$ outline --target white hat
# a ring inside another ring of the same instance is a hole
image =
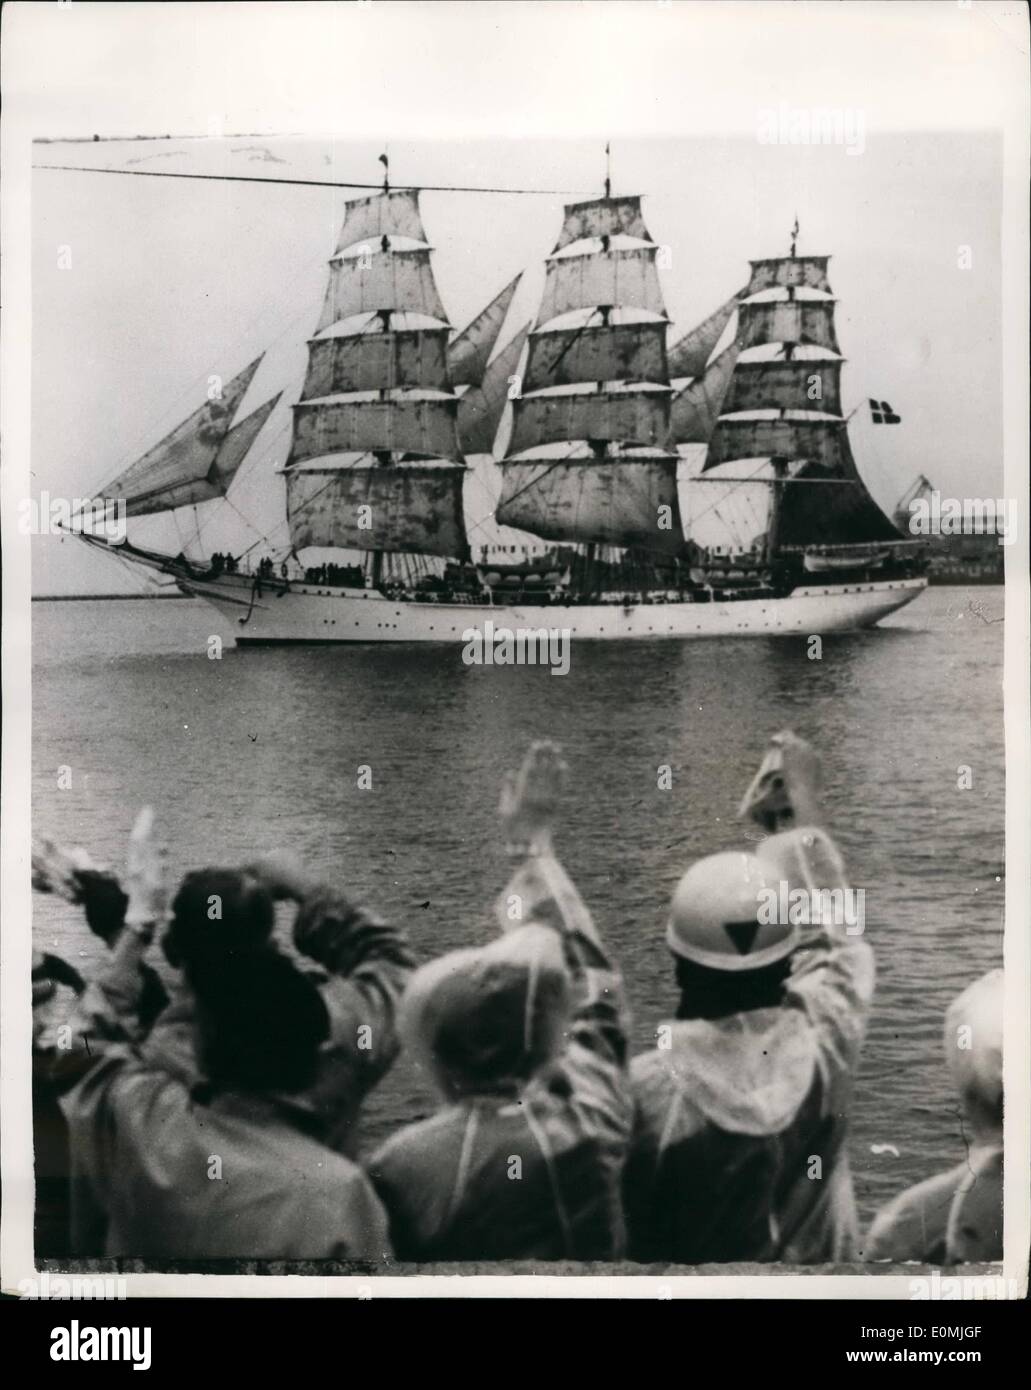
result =
[[[712,969],[734,972],[755,970],[784,959],[796,949],[801,935],[796,923],[765,920],[769,914],[761,913],[764,891],[777,894],[779,883],[769,867],[753,853],[734,851],[711,855],[696,862],[683,876],[673,897],[665,936],[672,952],[681,958]]]
[[[508,932],[487,947],[452,952],[420,968],[411,976],[401,1003],[399,1027],[407,1047],[427,1057],[435,1075],[445,1091],[461,1094],[502,1083],[523,1081],[559,1050],[571,991],[559,934],[547,926],[528,924]]]
[[[957,1089],[962,1097],[972,1099],[988,1112],[1001,1110],[1003,1078],[1002,1066],[1004,977],[1002,969],[994,969],[973,982],[955,999],[946,1012],[944,1035],[946,1058]]]

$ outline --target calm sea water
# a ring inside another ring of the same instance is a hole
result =
[[[33,828],[119,866],[137,808],[154,804],[176,868],[236,863],[262,849],[288,845],[350,893],[404,923],[423,958],[485,939],[491,902],[505,880],[493,822],[499,779],[534,736],[562,742],[574,774],[560,850],[629,979],[638,1049],[653,1043],[655,1025],[676,1007],[670,965],[662,941],[663,911],[678,876],[694,857],[740,842],[734,810],[771,733],[787,725],[813,741],[825,754],[828,810],[856,885],[866,889],[867,935],[879,957],[877,997],[854,1100],[853,1163],[864,1218],[895,1191],[962,1157],[963,1141],[942,1058],[942,1010],[964,985],[1003,958],[1004,769],[1002,706],[1002,588],[937,588],[874,632],[824,640],[822,661],[809,661],[805,642],[788,639],[581,645],[563,679],[536,668],[467,668],[457,647],[233,649],[225,621],[199,601],[34,603]],[[369,1100],[365,1123],[368,1143],[427,1111],[428,1099],[403,1061]],[[36,898],[36,941],[88,965],[102,953],[73,908]],[[221,661],[206,657],[212,633],[228,639]],[[673,790],[657,790],[657,767],[673,767]],[[372,766],[373,790],[357,789],[358,766]],[[973,789],[957,789],[957,768],[972,768]],[[72,768],[72,788],[58,791],[57,768]]]

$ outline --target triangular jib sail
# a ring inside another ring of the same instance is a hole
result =
[[[521,273],[511,280],[451,343],[448,349],[447,358],[451,381],[454,386],[479,384],[483,377],[492,352],[499,336],[512,301],[522,277]]]
[[[688,377],[698,377],[703,373],[716,346],[723,334],[742,296],[740,292],[729,299],[670,348],[668,358],[669,374],[671,378]]]
[[[460,400],[458,410],[458,426],[462,449],[466,455],[492,453],[495,438],[508,397],[512,378],[516,376],[519,362],[529,331],[529,325],[525,325],[489,365],[479,385],[471,388]]]
[[[127,518],[166,512],[182,506],[195,505],[225,495],[252,444],[278,401],[278,395],[233,426],[233,419],[261,361],[260,356],[105,488],[105,496],[123,500]]]
[[[677,443],[706,443],[711,436],[722,408],[740,351],[736,343],[731,343],[705,370],[702,375],[691,382],[674,396],[671,405],[670,425],[671,439]]]

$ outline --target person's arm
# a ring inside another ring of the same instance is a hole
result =
[[[917,1261],[942,1264],[946,1262],[946,1232],[950,1209],[963,1176],[970,1173],[966,1163],[910,1187],[890,1201],[875,1217],[863,1243],[863,1259],[867,1261]]]
[[[144,986],[143,962],[153,937],[153,925],[124,929],[106,961],[81,994],[69,1019],[74,1048],[85,1048],[98,1056],[106,1043],[135,1041],[140,1037],[139,1006]]]
[[[55,985],[63,985],[73,990],[76,995],[81,995],[86,987],[86,981],[76,969],[62,958],[45,951],[39,955],[38,960],[33,965],[32,977],[34,982],[38,979],[50,981]]]
[[[532,923],[553,927],[562,937],[564,953],[577,996],[567,1036],[623,1069],[627,1055],[628,1014],[622,977],[609,957],[594,922],[579,892],[554,853],[552,828],[567,772],[557,746],[541,741],[532,745],[518,774],[508,774],[503,785],[500,815],[507,856],[515,862],[509,881],[497,904],[496,916],[503,931]]]
[[[291,855],[271,855],[248,866],[248,871],[262,880],[276,898],[295,901],[299,906],[293,932],[296,948],[324,968],[331,977],[325,988],[331,998],[332,1040],[356,1049],[358,1059],[378,1074],[391,1063],[398,1049],[395,1026],[397,1005],[415,963],[404,933],[303,870]]]
[[[90,930],[110,947],[123,926],[129,899],[113,871],[95,865],[83,848],[63,848],[44,836],[34,841],[32,851],[32,884],[36,891],[61,897],[69,902],[83,907]]]
[[[752,819],[769,834],[799,826],[821,827],[824,821],[820,800],[821,774],[818,754],[806,741],[787,730],[773,736],[759,769],[743,797],[738,813],[740,817]]]
[[[839,848],[826,830],[819,796],[820,774],[818,755],[806,742],[787,732],[776,735],[741,809],[761,826],[783,826],[765,838],[755,852],[770,870],[770,880],[807,893],[810,922],[802,927],[802,937],[785,990],[786,1002],[805,1011],[820,1038],[821,1057],[828,1080],[853,1068],[863,1038],[874,987],[874,957],[865,940],[865,894],[851,887]]]
[[[164,856],[153,840],[153,812],[147,807],[139,813],[129,843],[124,922],[105,965],[83,991],[70,1020],[75,1050],[82,1046],[90,1056],[112,1042],[137,1041],[144,1030],[139,1018],[139,1008],[146,982],[143,960],[165,911]]]
[[[82,869],[75,875],[79,889],[79,900],[83,907],[88,925],[93,933],[110,946],[114,944],[123,928],[130,899],[115,876],[107,871],[91,869]]]
[[[34,951],[31,974],[32,996],[32,1071],[34,1094],[59,1094],[77,1081],[92,1064],[87,1052],[73,1053],[56,1048],[53,1021],[49,1014],[59,983],[70,983],[52,964],[57,958]],[[86,988],[85,982],[79,977],[80,993]]]

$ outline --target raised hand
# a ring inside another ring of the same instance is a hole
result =
[[[296,855],[286,849],[269,852],[244,866],[244,871],[260,881],[274,899],[291,899],[299,902],[312,890],[314,883]]]
[[[96,870],[87,853],[80,849],[67,849],[44,837],[35,837],[32,844],[31,861],[32,886],[35,891],[55,895],[74,903],[80,900],[81,895],[80,872]]]
[[[771,834],[795,825],[819,823],[818,795],[820,784],[820,764],[818,756],[810,744],[789,731],[783,731],[773,737],[764,758],[739,807],[738,816],[751,818]]]
[[[165,876],[166,851],[156,844],[153,835],[154,813],[149,806],[140,811],[133,828],[128,847],[125,886],[129,899],[125,915],[126,925],[130,927],[152,926],[162,920],[165,914],[167,899]]]
[[[568,769],[558,745],[547,740],[532,743],[517,773],[507,772],[503,780],[499,809],[503,833],[510,845],[526,848],[547,838],[552,826],[568,779]]]

